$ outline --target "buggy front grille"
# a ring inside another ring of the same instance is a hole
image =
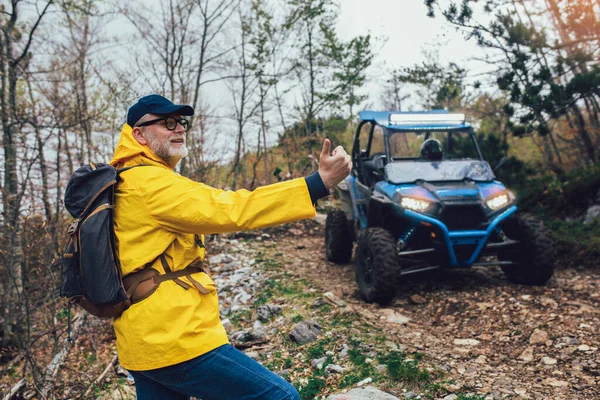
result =
[[[485,214],[480,204],[464,205],[445,205],[440,216],[442,220],[450,231],[463,230],[477,230],[481,228],[486,218]]]

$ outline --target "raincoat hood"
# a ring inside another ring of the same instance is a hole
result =
[[[132,131],[133,128],[127,124],[124,124],[120,134],[120,138],[115,150],[113,157],[109,163],[118,168],[123,167],[127,161],[131,160],[140,156],[144,158],[144,163],[147,164],[165,166],[170,169],[172,168],[163,160],[155,154],[148,146],[140,144],[134,137]]]

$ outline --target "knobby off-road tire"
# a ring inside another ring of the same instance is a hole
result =
[[[355,272],[356,280],[362,295],[367,302],[376,302],[382,305],[386,305],[390,303],[395,295],[399,269],[396,256],[395,241],[391,234],[387,230],[380,228],[367,228],[359,234],[358,242],[355,259]]]
[[[542,221],[530,215],[518,215],[506,221],[501,227],[504,232],[510,239],[519,241],[519,245],[512,251],[499,255],[500,260],[514,261],[515,265],[508,265],[502,266],[503,271],[511,282],[529,285],[543,285],[552,277],[555,267],[555,254],[554,243],[551,234]]]
[[[351,234],[346,217],[345,212],[340,210],[330,212],[327,216],[325,231],[325,243],[326,255],[328,260],[339,264],[344,264],[350,261],[352,254],[352,249],[353,243]]]

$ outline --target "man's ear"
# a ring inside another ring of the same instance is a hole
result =
[[[138,127],[134,127],[132,131],[133,136],[136,140],[136,141],[142,145],[147,145],[147,140],[145,136],[142,128]]]

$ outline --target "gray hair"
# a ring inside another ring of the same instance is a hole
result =
[[[154,115],[149,113],[145,114],[134,124],[134,127],[138,127],[141,124],[149,120],[154,117]],[[141,128],[145,128],[147,127],[143,127]]]

